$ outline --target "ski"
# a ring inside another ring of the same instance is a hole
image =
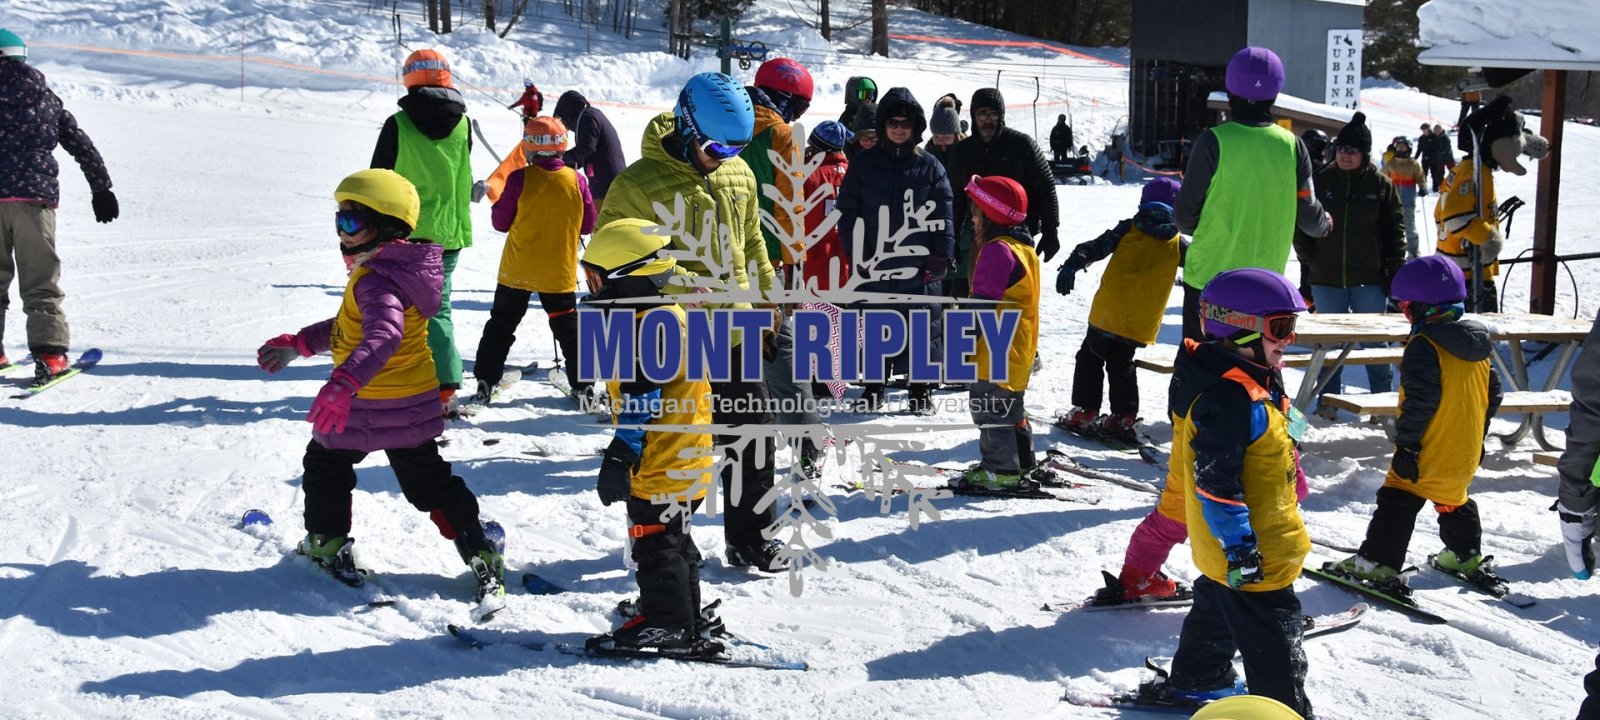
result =
[[[1109,471],[1091,467],[1083,464],[1058,447],[1054,447],[1046,451],[1045,463],[1050,467],[1093,480],[1097,480],[1126,488],[1157,495],[1162,492],[1161,488],[1152,484],[1125,477]]]
[[[34,396],[58,385],[63,382],[92,368],[102,359],[102,351],[96,348],[85,351],[71,367],[60,375],[42,384],[29,385],[23,394],[14,396],[14,399],[21,399]]]
[[[464,627],[453,624],[448,624],[447,629],[451,636],[475,649],[482,649],[491,645],[500,644],[514,644],[529,650],[540,651],[547,649],[547,643],[534,640],[508,640],[504,641],[490,639],[479,635]]]
[[[1448,622],[1446,618],[1419,607],[1407,588],[1403,596],[1388,588],[1381,587],[1370,582],[1350,577],[1330,570],[1334,563],[1330,562],[1321,567],[1304,567],[1304,574],[1329,582],[1380,601],[1391,608],[1425,621],[1436,624],[1444,624]],[[1414,567],[1402,572],[1402,577],[1408,572],[1416,572]],[[1397,577],[1396,582],[1404,587]]]
[[[365,602],[365,606],[375,608],[390,607],[396,604],[396,599],[378,596],[376,588],[366,588],[367,580],[371,575],[371,571],[364,568],[357,568],[358,575],[353,582],[325,567],[313,561],[313,566],[318,572],[332,577],[348,587],[369,592],[373,598]],[[242,514],[239,527],[257,538],[265,540],[270,539],[262,534],[271,532],[267,527],[273,525],[273,519],[266,511],[253,508]],[[292,550],[296,555],[305,556],[297,543]],[[259,527],[263,530],[251,530],[252,527]]]
[[[575,395],[564,369],[558,365],[548,372],[546,376],[549,383],[553,386],[566,398],[576,406],[578,410],[598,418],[607,420],[611,419],[608,403],[595,401],[591,394],[581,398]]]
[[[469,418],[478,414],[500,398],[502,394],[510,390],[516,383],[522,379],[522,371],[517,369],[506,369],[499,381],[491,389],[488,397],[481,397],[475,393],[456,404],[453,408],[459,417]]]
[[[1131,443],[1099,433],[1084,432],[1067,427],[1060,418],[1050,421],[1035,417],[1033,421],[1044,423],[1078,437],[1095,442],[1111,450],[1127,453],[1137,454],[1144,463],[1159,467],[1165,468],[1165,455],[1144,432],[1136,430],[1137,443]]]
[[[565,654],[594,659],[639,660],[672,660],[707,664],[733,668],[744,668],[805,671],[809,669],[808,664],[802,661],[752,659],[733,657],[725,654],[681,653],[662,652],[650,650],[614,649],[591,649],[581,645],[559,643],[554,646],[557,651]]]
[[[1341,632],[1350,629],[1360,622],[1370,611],[1370,604],[1361,601],[1344,612],[1313,616],[1303,616],[1304,626],[1303,638],[1309,638]]]
[[[33,358],[31,354],[25,356],[18,361],[0,365],[0,376],[8,374],[14,371],[32,364]]]
[[[1436,560],[1437,555],[1429,554],[1428,559],[1429,567],[1461,582],[1469,588],[1492,596],[1518,608],[1526,608],[1538,603],[1535,599],[1526,595],[1511,592],[1509,584],[1502,578],[1491,575],[1489,579],[1481,576],[1469,576],[1454,570],[1440,566]]]
[[[531,595],[550,595],[564,593],[566,589],[534,573],[525,573],[522,577],[522,583],[525,590]]]

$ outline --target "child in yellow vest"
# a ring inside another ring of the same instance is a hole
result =
[[[1435,566],[1492,584],[1500,580],[1492,571],[1492,557],[1480,553],[1481,527],[1476,501],[1468,497],[1468,488],[1480,464],[1485,431],[1502,398],[1499,380],[1491,365],[1492,345],[1487,329],[1476,321],[1462,319],[1467,291],[1463,274],[1455,263],[1438,254],[1409,261],[1394,278],[1392,295],[1414,325],[1401,362],[1400,413],[1395,423],[1395,449],[1390,469],[1377,495],[1377,506],[1358,554],[1328,567],[1329,571],[1366,581],[1408,597],[1403,569],[1416,517],[1426,501],[1434,504],[1445,549],[1434,558]]]
[[[975,424],[980,425],[981,464],[963,476],[962,483],[988,489],[1012,489],[1034,484],[1023,477],[1037,465],[1024,404],[1038,341],[1040,265],[1026,225],[1028,197],[1019,182],[1002,176],[973,176],[965,188],[971,204],[969,213],[977,246],[971,281],[971,297],[1001,302],[995,312],[1020,312],[1020,318],[1009,348],[990,348],[980,337],[976,357],[978,380],[969,389],[970,410]],[[990,355],[1005,352],[1007,376],[1003,378],[990,376]]]
[[[713,481],[715,454],[711,433],[692,430],[709,426],[712,421],[711,383],[687,378],[680,366],[677,376],[661,384],[647,380],[642,367],[636,368],[635,381],[609,381],[616,424],[615,436],[605,452],[595,488],[603,505],[625,501],[639,588],[638,613],[613,632],[589,638],[588,647],[595,649],[644,649],[673,653],[717,653],[723,648],[710,637],[721,622],[700,609],[699,552],[690,535],[690,519]],[[667,327],[686,328],[686,312],[661,291],[677,262],[659,253],[671,243],[668,235],[647,233],[653,222],[628,218],[612,221],[595,233],[583,256],[582,265],[593,303],[600,304],[603,313],[635,313],[640,327],[648,327],[652,317],[665,312]],[[652,305],[600,303],[645,297],[659,302]],[[654,349],[644,348],[639,355],[654,354]]]
[[[567,144],[567,131],[559,119],[541,115],[526,122],[523,145],[529,165],[509,174],[505,191],[492,207],[492,223],[496,230],[508,232],[502,253],[491,314],[479,343],[474,368],[477,387],[473,402],[489,403],[504,374],[504,364],[532,296],[536,293],[566,364],[566,376],[575,395],[586,392],[588,385],[576,381],[575,366],[577,357],[576,282],[580,236],[593,231],[596,211],[585,176],[564,165],[561,155]]]
[[[1076,359],[1071,409],[1057,424],[1076,434],[1106,437],[1123,443],[1138,443],[1136,424],[1140,403],[1133,355],[1137,348],[1155,343],[1168,300],[1165,290],[1173,285],[1185,245],[1173,217],[1173,206],[1180,188],[1180,182],[1165,177],[1152,180],[1144,186],[1137,216],[1122,222],[1096,239],[1076,246],[1057,276],[1057,291],[1064,295],[1073,291],[1075,274],[1107,256],[1111,257],[1092,305],[1086,335]],[[1109,378],[1110,415],[1100,416],[1102,374]]]
[[[347,585],[363,585],[363,572],[352,557],[351,496],[357,480],[353,467],[373,451],[383,450],[389,459],[404,497],[417,509],[427,513],[473,571],[478,584],[478,616],[483,619],[504,607],[503,559],[480,525],[478,499],[439,454],[437,442],[444,424],[438,405],[439,383],[427,339],[427,319],[441,307],[442,248],[425,240],[407,241],[420,212],[415,187],[395,171],[369,168],[346,177],[335,191],[340,248],[350,273],[338,313],[332,318],[269,340],[258,351],[258,365],[273,374],[295,359],[331,350],[335,364],[330,380],[319,391],[307,417],[315,432],[303,458],[306,536],[297,548]]]

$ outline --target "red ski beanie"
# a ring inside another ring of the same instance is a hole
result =
[[[1016,225],[1025,221],[1027,216],[1027,197],[1021,185],[1010,178],[999,176],[984,177],[973,175],[965,189],[972,201],[978,205],[990,221],[1002,226]]]

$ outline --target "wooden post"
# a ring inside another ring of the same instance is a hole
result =
[[[1560,194],[1560,164],[1565,105],[1566,70],[1543,70],[1543,91],[1541,115],[1541,133],[1551,144],[1551,153],[1539,163],[1535,201],[1532,207],[1534,214],[1533,247],[1533,262],[1530,293],[1530,313],[1553,315],[1556,291],[1557,265],[1555,260],[1557,224],[1557,200]]]

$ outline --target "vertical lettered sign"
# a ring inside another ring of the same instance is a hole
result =
[[[1358,29],[1335,29],[1328,31],[1327,52],[1326,104],[1359,110],[1361,82],[1362,31]]]

